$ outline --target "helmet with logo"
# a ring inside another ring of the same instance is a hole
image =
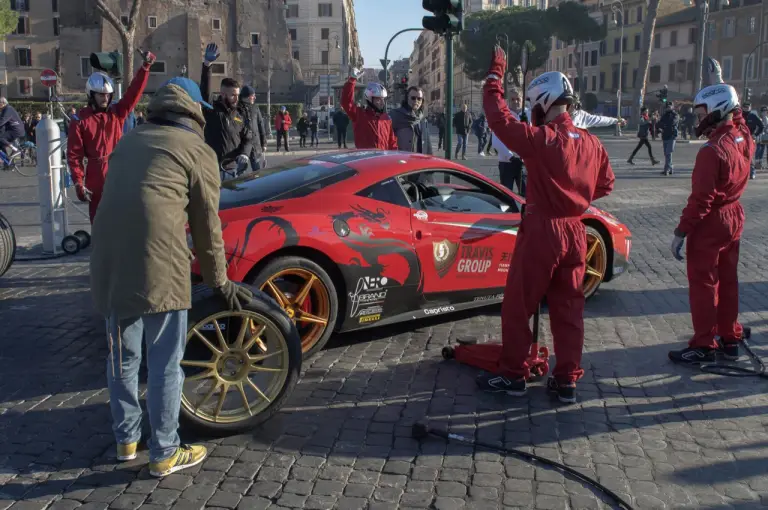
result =
[[[722,83],[705,87],[699,91],[694,100],[694,108],[704,108],[707,116],[700,120],[696,129],[697,136],[704,135],[712,131],[719,122],[739,107],[739,103],[738,94],[733,86]]]
[[[99,72],[94,72],[88,79],[86,86],[86,92],[89,96],[93,93],[109,94],[113,94],[115,89],[113,82],[105,73]]]
[[[372,82],[367,85],[364,94],[366,100],[371,107],[378,111],[383,111],[380,109],[375,107],[373,100],[376,98],[386,99],[388,94],[386,88],[382,85],[378,83]]]
[[[572,104],[574,101],[574,91],[567,77],[562,73],[554,71],[543,73],[533,80],[527,90],[527,98],[531,103],[532,118],[534,125],[541,125],[545,116],[552,106],[556,104]]]

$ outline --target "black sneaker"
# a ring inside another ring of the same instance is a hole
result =
[[[635,165],[632,159],[631,158],[627,160],[627,163],[631,165]]]
[[[694,348],[688,347],[684,349],[669,351],[668,355],[670,360],[677,363],[691,364],[696,365],[704,363],[714,363],[716,360],[716,350],[709,348]]]
[[[526,380],[522,378],[511,380],[499,375],[488,373],[479,375],[475,380],[479,388],[486,392],[495,393],[499,393],[504,392],[512,396],[522,396],[526,394],[527,389]]]
[[[719,347],[717,350],[725,359],[730,361],[734,361],[738,360],[739,356],[739,342],[726,342],[721,339],[718,340]]]
[[[549,377],[547,381],[547,391],[552,394],[556,395],[559,401],[563,403],[576,403],[576,384],[574,383],[562,384],[552,377]]]

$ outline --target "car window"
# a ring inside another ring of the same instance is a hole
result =
[[[343,165],[329,166],[304,162],[293,162],[273,168],[268,169],[236,179],[223,182],[221,187],[220,206],[221,210],[271,201],[304,197],[358,174],[355,170]]]
[[[409,203],[401,187],[395,178],[391,178],[375,184],[357,193],[357,195],[367,198],[403,207],[409,207]]]
[[[510,214],[519,212],[518,204],[512,198],[508,197],[501,191],[478,179],[450,171],[431,170],[405,175],[400,177],[401,184],[414,207],[427,211],[481,214]]]

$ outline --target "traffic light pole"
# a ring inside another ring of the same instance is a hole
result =
[[[388,63],[388,52],[391,44],[400,34],[411,31],[423,31],[423,28],[407,28],[409,29],[404,29],[394,34],[389,41],[386,47],[385,51],[384,62]],[[384,86],[387,87],[389,80],[389,66],[387,65],[384,69]]]
[[[453,134],[453,127],[452,123],[453,111],[454,75],[453,70],[454,66],[453,33],[447,32],[445,36],[446,40],[446,67],[445,72],[446,76],[445,97],[445,138],[444,143],[445,155],[445,159],[451,160],[453,144],[452,138]]]

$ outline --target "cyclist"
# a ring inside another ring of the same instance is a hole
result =
[[[25,136],[25,126],[19,115],[14,108],[10,105],[5,97],[0,97],[0,146],[11,159],[20,153],[19,149],[16,145],[17,141]],[[9,148],[11,149],[9,154]]]

